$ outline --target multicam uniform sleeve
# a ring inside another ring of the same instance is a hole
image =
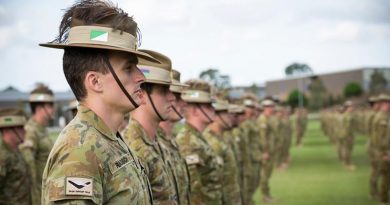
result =
[[[28,166],[29,172],[31,179],[31,193],[33,205],[38,205],[39,201],[38,190],[36,190],[37,184],[42,182],[38,182],[37,175],[37,169],[35,160],[36,152],[38,141],[39,140],[34,127],[30,126],[26,126],[25,129],[26,132],[24,141],[23,143],[19,145],[19,149],[23,156]]]
[[[85,150],[81,148],[74,148],[65,153],[52,158],[57,158],[53,165],[49,160],[47,166],[52,166],[48,175],[47,179],[44,179],[43,188],[43,200],[42,204],[70,204],[75,205],[98,204],[103,204],[103,191],[101,173],[103,173],[102,165],[98,161],[96,155],[92,150]]]
[[[190,181],[191,195],[190,200],[191,204],[195,204],[200,205],[205,204],[202,196],[203,186],[200,174],[196,166],[204,166],[204,163],[200,155],[200,147],[195,143],[190,134],[185,132],[186,133],[179,133],[176,139],[177,144],[179,145],[180,154],[182,155],[186,162],[188,169]]]

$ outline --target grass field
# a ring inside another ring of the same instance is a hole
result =
[[[366,152],[366,138],[363,136],[356,136],[353,157],[353,161],[357,167],[356,171],[351,172],[344,169],[342,165],[338,160],[335,148],[329,142],[320,129],[320,125],[318,121],[311,121],[305,135],[304,142],[304,146],[299,148],[295,147],[291,148],[292,162],[289,168],[284,171],[275,170],[270,182],[271,192],[273,196],[279,200],[274,205],[373,205],[378,203],[371,200],[368,196],[369,160]],[[259,190],[255,195],[256,204],[262,204]]]

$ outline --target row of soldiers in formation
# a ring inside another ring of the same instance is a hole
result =
[[[206,120],[202,133],[196,126],[196,120],[193,124],[184,110],[188,104],[196,103],[181,96],[187,90],[197,91],[195,87],[202,87],[203,92],[210,93],[210,87],[206,81],[192,80],[181,86],[170,85],[169,90],[175,95],[172,108],[165,120],[161,120],[154,134],[154,138],[149,137],[146,128],[151,121],[140,116],[149,114],[139,108],[131,113],[131,119],[125,117],[122,125],[119,129],[125,142],[130,146],[146,171],[151,190],[151,199],[156,204],[203,204],[253,204],[253,195],[260,182],[264,202],[272,202],[268,182],[274,166],[285,169],[290,161],[289,149],[291,145],[293,129],[289,109],[284,107],[276,106],[272,100],[264,100],[260,106],[255,95],[248,94],[233,104],[218,99],[211,104],[215,111],[214,117],[208,112],[200,112]],[[46,128],[53,117],[54,111],[54,99],[53,92],[45,86],[40,86],[31,92],[29,102],[33,116],[26,122],[24,111],[17,109],[4,109],[0,111],[1,149],[0,162],[2,166],[0,180],[4,185],[0,190],[0,202],[7,204],[40,204],[42,174],[51,150],[54,144]],[[297,146],[301,144],[307,118],[305,110],[298,108],[295,119],[295,130],[297,134]],[[192,170],[191,164],[201,164],[211,166],[202,168],[211,171],[206,175],[197,173],[205,170]],[[67,109],[76,118],[78,102],[75,100],[70,103]],[[180,72],[171,69],[171,79],[180,85]],[[175,129],[175,125],[180,125],[184,114],[187,120],[179,135]],[[80,179],[73,178],[69,185],[80,185]],[[153,51],[155,59],[169,59]],[[206,185],[211,186],[206,195],[199,189],[204,189]],[[196,101],[202,100],[212,103],[211,98],[204,99],[192,97]],[[126,159],[119,159],[116,164],[126,163]],[[206,102],[196,102],[200,106]],[[160,111],[156,107],[155,114]],[[200,153],[195,149],[203,149]],[[84,107],[80,104],[79,111]],[[214,189],[214,195],[209,191]],[[148,82],[147,76],[144,82]],[[206,196],[210,197],[205,201]],[[73,167],[78,171],[83,171]]]
[[[371,166],[371,170],[369,182],[370,192],[370,196],[374,199],[378,200],[381,204],[389,204],[390,178],[390,104],[390,96],[386,94],[381,95],[369,98],[370,107],[362,107],[358,109],[356,104],[349,101],[345,102],[344,106],[322,111],[320,116],[321,122],[321,128],[332,144],[336,146],[339,158],[348,170],[354,170],[355,166],[352,162],[351,157],[353,149],[355,134],[360,134],[368,137],[368,153]]]
[[[0,165],[0,204],[197,204],[252,204],[252,197],[260,183],[264,202],[273,202],[268,184],[274,165],[285,167],[289,161],[289,149],[291,142],[291,123],[288,110],[280,108],[275,110],[275,102],[270,99],[263,100],[260,105],[252,95],[247,95],[239,102],[232,104],[222,99],[213,100],[210,84],[198,79],[190,80],[185,83],[180,82],[180,73],[172,69],[172,62],[167,56],[155,51],[138,49],[138,28],[136,22],[121,9],[104,1],[84,0],[78,2],[65,11],[56,41],[39,45],[46,47],[64,49],[63,70],[66,78],[79,103],[76,115],[60,133],[55,143],[51,140],[45,127],[53,116],[54,108],[53,93],[46,87],[39,87],[31,93],[30,101],[33,117],[26,123],[22,111],[15,109],[5,109],[0,111],[1,146]],[[184,118],[186,122],[176,134],[173,127]],[[297,121],[299,125],[305,124],[305,120]],[[302,137],[304,128],[298,131]],[[125,120],[126,114],[131,119]]]

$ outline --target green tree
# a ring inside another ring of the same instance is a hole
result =
[[[285,68],[285,72],[286,76],[297,76],[305,74],[312,74],[313,72],[313,71],[310,66],[306,65],[308,64],[296,63],[294,63]]]
[[[326,89],[321,79],[317,76],[313,76],[312,78],[311,76],[311,82],[309,88],[310,93],[309,104],[310,109],[314,110],[318,110],[323,107],[323,102],[325,101],[326,93]]]
[[[227,89],[231,87],[231,83],[230,76],[221,74],[218,69],[212,68],[210,68],[206,70],[201,72],[199,76],[199,78],[200,78],[209,82],[217,88],[223,90]]]
[[[294,108],[299,106],[299,100],[301,94],[303,97],[303,105],[305,106],[307,103],[307,99],[305,95],[298,90],[296,89],[290,92],[288,97],[287,102],[290,106]]]
[[[372,94],[378,94],[386,89],[388,82],[383,73],[383,72],[376,70],[371,74],[370,78],[370,82],[369,87],[371,95]]]
[[[348,98],[351,97],[355,97],[360,96],[363,92],[363,90],[360,84],[356,82],[351,82],[347,84],[346,84],[343,91],[344,97]]]

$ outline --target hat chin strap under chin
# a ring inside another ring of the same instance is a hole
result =
[[[197,106],[203,114],[209,121],[209,123],[212,123],[213,121],[210,116],[207,115],[207,114],[202,108],[199,104],[196,104]]]
[[[103,57],[104,61],[108,67],[110,72],[114,78],[118,85],[122,91],[126,96],[134,107],[136,108],[140,107],[139,106],[127,91],[124,87],[120,80],[119,79],[111,65],[107,56],[105,56]]]
[[[173,106],[171,106],[174,112],[178,115],[180,119],[183,119],[183,117],[178,111],[175,107],[176,106],[171,105]]]
[[[228,124],[219,113],[216,113],[217,117],[221,120],[222,124],[224,125],[226,129],[230,128],[230,126]]]
[[[16,128],[13,128],[11,129],[14,134],[15,134],[19,141],[19,143],[23,143],[24,140],[22,138],[19,134],[15,129]]]
[[[165,121],[166,119],[163,118],[159,113],[156,107],[155,106],[153,101],[149,93],[147,91],[146,93],[151,104],[154,111],[161,121]]]

